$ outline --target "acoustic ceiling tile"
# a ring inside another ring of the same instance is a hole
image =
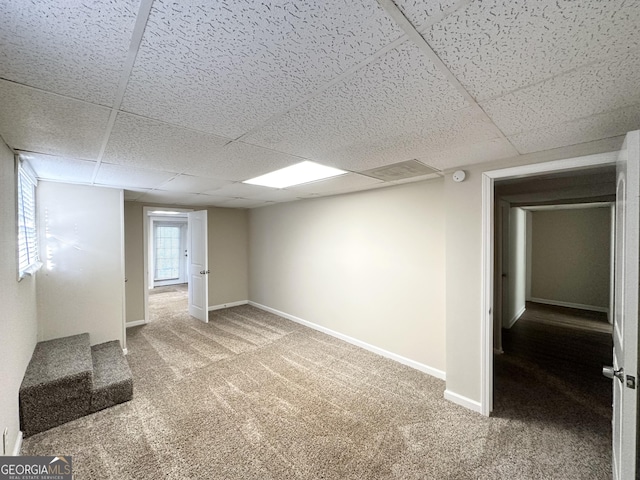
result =
[[[401,11],[418,31],[423,31],[429,26],[442,20],[447,15],[469,3],[472,0],[431,0],[427,1],[421,0],[394,0],[394,2]]]
[[[347,70],[363,61],[402,35],[401,31],[389,18],[378,4],[370,0],[340,0],[281,2],[257,2],[250,0],[209,2],[205,1],[176,2],[169,0],[155,0],[123,102],[125,110],[172,123],[235,138],[302,99]]]
[[[221,149],[230,139],[175,126],[162,122],[121,112],[117,116],[103,159],[105,162],[159,170],[172,171],[179,173],[185,170],[188,166],[208,162],[214,152]]]
[[[69,183],[91,183],[92,178],[97,162],[68,158],[36,153],[21,153],[20,157],[25,159],[34,171],[38,179],[45,180],[61,181]]]
[[[0,77],[45,90],[103,105],[112,106],[124,63],[128,52],[140,0],[95,0],[84,2],[70,0],[46,1],[3,0],[0,4],[0,43],[2,50],[0,65]]]
[[[196,194],[187,194],[176,192],[171,192],[159,190],[153,190],[143,195],[137,199],[137,202],[167,205],[172,205],[192,207],[201,207],[205,208],[211,206],[218,206],[222,205],[228,201],[228,198]]]
[[[406,42],[359,71],[354,75],[244,138],[247,142],[313,159],[321,163],[329,151],[348,148],[353,145],[384,142],[384,139],[407,137],[418,134],[438,120],[438,116],[446,115],[466,107],[466,101],[413,42]]]
[[[640,103],[625,108],[559,124],[554,125],[538,130],[522,133],[509,137],[514,146],[522,153],[534,152],[583,143],[623,135],[629,131],[640,129]]]
[[[17,150],[41,152],[56,156],[68,157],[93,160],[97,160],[103,137],[106,131],[110,110],[106,108],[52,94],[6,81],[0,79],[0,134],[9,146]]]
[[[222,188],[205,193],[214,195],[218,195],[237,198],[256,199],[267,201],[274,201],[293,200],[299,197],[294,193],[286,190],[248,184],[240,183],[235,183],[222,187]]]
[[[347,174],[332,178],[315,182],[290,187],[286,188],[292,192],[307,194],[314,194],[321,195],[325,194],[342,193],[348,191],[354,191],[371,188],[384,183],[380,180],[365,176],[353,173],[347,173]]]
[[[507,139],[500,137],[475,143],[459,146],[455,146],[451,148],[430,153],[419,159],[422,162],[440,170],[448,170],[456,167],[482,163],[518,156],[519,152],[514,147]]]
[[[268,202],[260,200],[254,199],[250,199],[236,198],[228,201],[223,204],[223,208],[256,208],[275,204],[273,202]]]
[[[604,112],[640,102],[640,89],[638,89],[638,79],[640,75],[640,50],[630,54],[592,64],[482,104],[487,113],[506,135],[540,129],[555,124]]]
[[[127,201],[136,201],[145,194],[151,192],[151,190],[149,189],[126,189],[128,190],[124,190],[124,200]]]
[[[500,131],[478,109],[471,107],[445,116],[434,118],[419,131],[401,134],[394,137],[382,137],[375,139],[355,142],[347,148],[337,149],[324,154],[326,163],[349,171],[362,171],[381,166],[413,159],[422,159],[430,152],[440,151],[456,147],[482,142],[501,137]],[[437,168],[425,160],[424,163]]]
[[[388,183],[395,185],[410,183],[416,182],[420,181],[431,180],[442,177],[442,175],[437,173],[432,173],[434,174],[430,174],[414,177],[394,181]]]
[[[174,173],[164,172],[137,168],[126,166],[102,163],[99,168],[95,181],[96,185],[110,186],[127,189],[128,188],[137,188],[141,189],[150,188],[158,188],[176,175]]]
[[[193,193],[197,194],[218,189],[226,185],[232,184],[231,182],[224,180],[199,177],[188,175],[180,175],[161,186],[162,190],[171,191],[175,191],[187,193]]]
[[[640,24],[640,9],[637,1],[621,0],[488,0],[473,2],[425,30],[423,35],[436,53],[473,96],[479,100],[489,99],[605,58],[638,49],[640,45],[640,37],[635,34]]]
[[[223,148],[212,152],[206,161],[200,161],[191,165],[187,165],[184,173],[211,178],[217,178],[236,182],[246,180],[282,168],[301,162],[302,158],[240,142],[233,142],[228,144]]]

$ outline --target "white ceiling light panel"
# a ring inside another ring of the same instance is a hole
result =
[[[247,184],[265,186],[279,189],[288,187],[326,179],[332,177],[343,175],[348,173],[342,170],[326,166],[309,161],[304,161],[297,164],[293,165],[242,182]]]

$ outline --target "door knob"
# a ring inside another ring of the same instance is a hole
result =
[[[622,382],[624,382],[624,372],[623,368],[618,369],[616,370],[611,366],[605,366],[602,368],[602,372],[605,377],[612,379],[615,377],[617,378]]]

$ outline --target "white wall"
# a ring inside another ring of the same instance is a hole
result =
[[[610,289],[611,209],[608,207],[538,211],[532,212],[532,261],[531,298],[538,301],[555,302],[569,306],[597,309],[605,311],[609,308]]]
[[[44,340],[86,332],[90,334],[92,344],[118,339],[124,347],[123,328],[124,281],[123,258],[123,206],[121,190],[50,182],[40,182],[37,193],[37,200],[42,259],[45,265],[39,273],[37,294],[38,306],[39,340]]]
[[[509,225],[509,264],[507,281],[509,285],[508,290],[507,312],[503,317],[505,321],[504,327],[509,328],[515,323],[525,310],[526,284],[527,273],[526,268],[526,243],[527,233],[526,212],[520,208],[510,208],[509,214],[510,218]]]
[[[431,181],[345,195],[294,202],[251,210],[249,215],[250,235],[250,300],[294,316],[437,370],[445,371],[445,316],[444,299],[445,277],[445,238],[442,178]]]
[[[0,138],[0,217],[0,303],[2,310],[0,317],[0,377],[2,384],[0,388],[0,432],[8,426],[9,436],[9,450],[5,453],[12,454],[19,429],[18,391],[37,340],[36,277],[26,277],[18,283],[16,253],[17,241],[14,163],[13,154]]]

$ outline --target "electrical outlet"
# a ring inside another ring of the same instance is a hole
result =
[[[5,456],[7,455],[8,445],[8,427],[5,427],[4,431],[3,432],[3,456]]]

